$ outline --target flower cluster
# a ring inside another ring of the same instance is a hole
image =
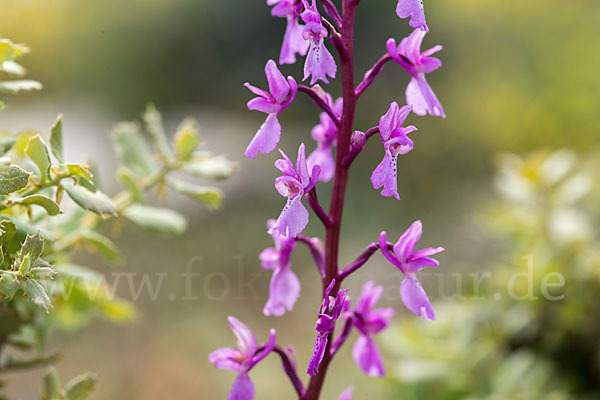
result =
[[[398,0],[396,12],[400,18],[410,18],[409,24],[415,30],[397,45],[393,38],[386,42],[387,51],[364,76],[357,86],[351,73],[354,66],[354,30],[355,10],[360,0],[343,0],[343,17],[331,0],[266,0],[274,17],[286,18],[287,22],[278,64],[294,64],[298,56],[305,57],[303,81],[310,80],[311,87],[298,84],[293,77],[285,78],[273,60],[268,61],[265,69],[269,92],[245,84],[257,97],[248,102],[248,108],[266,113],[267,117],[248,147],[245,155],[250,158],[272,152],[279,144],[282,129],[277,116],[296,99],[298,93],[305,93],[320,109],[319,122],[310,132],[317,145],[307,158],[304,142],[299,145],[295,163],[280,149],[281,157],[273,164],[283,174],[275,179],[276,191],[287,200],[278,218],[269,220],[266,224],[275,246],[264,250],[259,257],[263,269],[273,271],[268,298],[262,312],[267,316],[281,316],[291,311],[300,297],[301,285],[297,275],[291,268],[293,254],[299,242],[308,246],[322,281],[323,297],[320,309],[316,316],[314,349],[306,370],[311,379],[306,388],[298,376],[291,348],[284,349],[276,345],[274,330],[266,344],[259,347],[249,329],[230,316],[230,323],[239,340],[240,350],[222,349],[210,355],[210,360],[219,368],[230,369],[238,373],[229,399],[253,399],[255,391],[247,373],[272,350],[281,357],[284,370],[301,400],[319,399],[323,381],[322,377],[331,361],[353,332],[359,333],[351,353],[356,364],[366,375],[381,377],[386,373],[375,337],[388,326],[396,312],[391,308],[375,308],[385,289],[371,280],[366,284],[352,309],[348,290],[342,287],[345,278],[363,266],[377,250],[405,276],[399,289],[402,302],[409,311],[428,320],[436,319],[433,308],[416,275],[420,269],[440,265],[431,256],[445,250],[440,247],[415,250],[422,233],[422,223],[416,220],[401,236],[395,244],[388,242],[385,231],[352,263],[342,270],[337,267],[341,219],[348,173],[353,161],[366,147],[368,139],[379,134],[384,152],[383,158],[370,175],[372,186],[384,197],[400,198],[398,191],[398,157],[412,151],[416,144],[409,135],[418,129],[414,125],[403,126],[411,114],[445,117],[442,106],[426,79],[426,75],[439,68],[442,61],[431,56],[442,48],[438,45],[421,53],[421,46],[428,29],[422,0]],[[388,61],[393,61],[404,69],[411,78],[406,90],[406,105],[400,105],[394,101],[375,126],[367,130],[354,130],[353,122],[357,99],[368,88]],[[327,84],[338,72],[336,60],[327,47],[328,42],[337,51],[342,73],[342,97],[335,100],[317,82]],[[325,247],[318,238],[309,238],[301,234],[309,223],[310,214],[303,199],[326,229]],[[319,202],[316,184],[333,180],[330,211],[326,211]],[[339,399],[351,400],[354,389],[351,385]],[[336,335],[336,327],[343,323],[343,327]]]

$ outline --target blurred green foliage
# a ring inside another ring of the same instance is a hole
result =
[[[117,225],[124,219],[147,230],[161,233],[180,234],[187,228],[186,218],[171,209],[146,205],[151,190],[164,199],[169,188],[188,196],[214,210],[221,205],[222,193],[217,187],[195,184],[189,179],[196,177],[212,181],[227,178],[235,171],[235,164],[201,149],[202,145],[196,123],[190,119],[183,121],[173,136],[172,144],[156,108],[149,106],[143,116],[146,135],[137,123],[119,123],[111,134],[120,163],[117,174],[126,189],[111,198],[99,189],[92,167],[84,163],[67,163],[64,159],[62,114],[50,129],[49,146],[39,133],[30,131],[15,135],[3,134],[0,158],[0,374],[50,364],[56,360],[57,354],[46,354],[47,335],[54,325],[66,327],[81,326],[98,312],[115,321],[132,320],[135,315],[135,307],[129,302],[112,296],[103,275],[83,266],[73,265],[72,256],[78,246],[84,245],[103,254],[109,263],[120,259],[118,246],[98,231],[111,218]],[[46,376],[44,400],[83,400],[93,391],[96,379],[90,374],[79,375],[62,388],[55,371],[50,370]],[[5,73],[24,72],[13,60],[26,52],[28,48],[0,38],[0,67]],[[36,81],[0,81],[0,91],[7,88],[14,92],[39,86]]]
[[[500,196],[482,218],[505,248],[504,255],[480,287],[476,285],[465,290],[464,299],[447,301],[439,305],[440,322],[430,323],[408,319],[397,325],[388,336],[388,347],[399,357],[393,373],[396,382],[393,386],[400,398],[413,399],[431,398],[442,399],[597,399],[600,395],[600,324],[597,316],[600,311],[600,239],[597,227],[600,218],[599,201],[600,166],[596,152],[581,159],[574,151],[560,150],[555,152],[538,151],[524,158],[509,153],[499,157],[499,170],[496,183]]]

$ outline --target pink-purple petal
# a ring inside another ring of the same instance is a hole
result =
[[[342,393],[338,399],[339,400],[352,400],[353,396],[354,388],[354,386],[350,386]]]
[[[385,197],[389,197],[393,196],[400,201],[400,197],[397,190],[397,156],[392,156],[390,152],[387,150],[381,162],[372,173],[371,180],[374,189],[378,189],[382,187],[381,195]]]
[[[403,19],[410,17],[411,18],[409,24],[411,27],[416,28],[423,29],[424,31],[428,31],[424,12],[423,1],[421,0],[399,0],[396,10],[397,16]]]
[[[427,114],[428,108],[427,102],[422,92],[419,84],[416,78],[412,78],[407,86],[406,91],[406,99],[407,103],[411,105],[414,113],[420,116],[423,116]]]
[[[360,335],[354,345],[352,354],[355,362],[364,373],[370,376],[377,377],[381,377],[385,375],[385,371],[379,350],[372,338],[366,335]]]
[[[221,348],[209,354],[208,358],[209,362],[213,364],[216,368],[221,369],[230,370],[238,373],[244,371],[244,366],[242,365],[242,361],[245,361],[245,355],[241,353],[238,349],[228,348]]]
[[[325,83],[329,83],[327,76],[335,78],[337,70],[337,66],[332,55],[325,46],[323,38],[321,38],[316,41],[311,41],[311,42],[308,54],[306,58],[304,69],[304,80],[311,76],[310,84],[313,85],[320,79]]]
[[[409,228],[401,235],[394,247],[394,251],[396,258],[402,262],[405,262],[411,255],[414,251],[416,245],[420,238],[422,234],[422,224],[420,220],[416,220],[418,221],[413,222]]]
[[[290,199],[289,198],[275,225],[272,229],[272,232],[276,232],[277,234],[292,237],[296,237],[306,226],[308,224],[309,216],[308,212],[302,203],[302,196],[297,196]]]
[[[417,279],[413,274],[408,274],[402,282],[400,289],[400,296],[405,306],[413,313],[417,316],[430,320],[435,320],[435,314],[428,298],[424,290]]]
[[[228,400],[253,400],[255,396],[255,386],[246,373],[240,373],[235,380],[231,388],[228,398]]]
[[[233,332],[237,338],[238,342],[238,346],[242,353],[248,356],[252,356],[258,348],[257,343],[255,337],[253,333],[248,327],[233,316],[229,316],[228,319],[230,325]]]
[[[304,27],[298,23],[298,17],[293,15],[287,15],[287,25],[281,50],[279,62],[281,64],[294,64],[296,61],[296,52],[302,56],[306,55],[310,44],[303,36]]]
[[[283,315],[286,311],[291,311],[300,294],[301,286],[298,278],[294,272],[289,268],[280,268],[273,273],[270,285],[269,298],[263,310],[263,313],[268,316],[270,315],[279,316]]]
[[[274,60],[269,60],[265,67],[265,72],[269,86],[269,90],[271,94],[277,103],[282,103],[287,97],[289,93],[290,88],[288,82],[279,69],[276,64]]]
[[[281,126],[275,114],[269,114],[266,120],[261,126],[248,146],[245,153],[246,157],[251,158],[256,158],[259,152],[262,154],[267,154],[274,150],[280,140],[281,132]]]

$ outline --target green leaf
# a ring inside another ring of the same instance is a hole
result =
[[[41,181],[44,182],[48,180],[50,170],[51,162],[47,146],[39,134],[38,134],[30,138],[26,148],[25,149],[25,153],[38,167],[40,171],[41,175]]]
[[[5,166],[0,166],[0,195],[6,195],[19,190],[27,186],[29,179],[30,174],[26,171],[20,167],[15,165],[8,166],[4,165]]]
[[[187,227],[186,219],[178,213],[169,209],[152,207],[135,204],[126,209],[123,214],[129,220],[142,228],[158,233],[175,234],[183,233]]]
[[[128,190],[131,195],[133,200],[138,203],[145,203],[145,196],[136,179],[132,175],[130,171],[125,168],[119,168],[117,172],[117,177],[124,187]]]
[[[143,115],[143,119],[148,133],[152,141],[161,155],[167,160],[171,160],[173,156],[170,148],[169,147],[161,115],[153,104],[149,104],[146,109]]]
[[[47,312],[51,306],[51,302],[46,292],[42,286],[37,280],[29,279],[25,281],[24,290],[25,294],[33,303],[40,307],[45,309]]]
[[[185,161],[190,159],[194,151],[200,143],[197,125],[196,121],[190,118],[183,121],[179,126],[176,132],[174,141],[178,159]]]
[[[0,155],[3,156],[9,151],[11,150],[17,140],[13,137],[7,137],[9,138],[4,138],[0,140]]]
[[[116,213],[115,207],[113,201],[106,195],[100,191],[93,192],[82,186],[77,186],[70,182],[61,182],[61,185],[73,201],[83,208],[101,215],[115,215]]]
[[[11,300],[14,296],[20,287],[21,286],[14,274],[14,273],[7,271],[0,271],[0,293],[5,296],[6,300]]]
[[[46,229],[35,226],[25,220],[21,219],[8,215],[4,214],[0,214],[0,220],[7,220],[13,223],[16,227],[16,237],[22,237],[28,235],[35,235],[39,233],[41,237],[46,240],[53,241],[56,239],[54,233]]]
[[[23,273],[27,273],[32,265],[42,254],[44,250],[44,241],[38,232],[36,235],[27,235],[16,257],[15,264],[15,269],[19,269]]]
[[[37,205],[44,208],[50,216],[58,215],[61,211],[59,205],[52,199],[46,196],[39,194],[32,194],[14,202],[23,205]]]
[[[7,220],[4,220],[0,221],[0,243],[8,243],[12,239],[15,234],[17,230],[17,228],[14,222]]]
[[[85,373],[76,377],[69,381],[65,387],[66,396],[66,400],[82,400],[91,394],[94,390],[96,385],[97,379],[95,375],[89,373]]]
[[[112,137],[115,150],[123,165],[135,173],[141,176],[147,176],[151,175],[154,169],[154,165],[151,153],[146,142],[142,136],[138,125],[134,123],[128,123],[124,122],[116,125],[112,132]]]
[[[42,90],[42,83],[32,80],[14,80],[12,81],[0,81],[0,92],[16,94],[15,93],[22,91]]]
[[[84,232],[83,231],[82,235],[90,245],[91,245],[103,254],[106,259],[111,262],[119,262],[121,259],[118,247],[108,238],[93,231],[88,230]]]
[[[211,210],[215,210],[219,208],[222,202],[223,196],[223,192],[219,189],[215,187],[201,186],[195,185],[181,180],[169,179],[167,182],[172,189],[193,199],[205,205]]]
[[[199,155],[199,156],[184,164],[182,170],[185,172],[195,176],[215,180],[221,180],[229,178],[237,169],[237,163],[230,161],[224,156]]]
[[[45,392],[43,396],[43,400],[59,400],[60,398],[61,385],[58,373],[55,367],[50,367],[47,372],[44,378],[44,388]]]
[[[59,114],[56,120],[51,129],[50,140],[50,144],[51,150],[53,154],[59,163],[63,163],[63,148],[62,125],[62,114]]]
[[[1,63],[0,64],[0,71],[2,71],[10,75],[18,77],[25,75],[25,68],[23,67],[19,64],[14,61],[10,60],[8,60]]]
[[[33,267],[29,272],[29,273],[33,279],[40,280],[46,280],[53,279],[54,275],[56,275],[56,271],[53,268],[49,267]]]

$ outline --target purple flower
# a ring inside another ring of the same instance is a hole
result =
[[[310,175],[305,154],[305,146],[303,142],[299,148],[297,159],[295,168],[291,160],[284,152],[279,150],[284,159],[280,159],[275,162],[275,166],[284,174],[275,180],[275,186],[280,195],[288,198],[287,202],[275,224],[267,232],[274,236],[285,236],[294,238],[305,228],[308,223],[309,216],[308,212],[302,203],[302,197],[314,187],[319,177],[320,169],[318,165],[313,167]]]
[[[445,116],[442,106],[429,85],[426,80],[425,75],[439,68],[442,64],[440,60],[434,57],[429,57],[433,54],[441,50],[442,46],[438,45],[421,53],[421,45],[426,32],[417,28],[406,38],[402,39],[401,43],[397,47],[394,39],[389,39],[386,44],[388,52],[392,59],[406,70],[410,74],[412,78],[407,87],[406,92],[407,103],[413,106],[413,110],[416,114],[421,115],[428,114],[445,118]]]
[[[430,31],[427,26],[424,12],[423,1],[421,0],[399,0],[397,5],[396,12],[399,17],[403,19],[410,17],[411,19],[409,25],[414,28],[418,28],[426,32]]]
[[[290,268],[291,262],[290,257],[296,245],[295,237],[273,235],[273,239],[275,244],[275,248],[268,248],[262,251],[259,257],[263,269],[274,271],[270,283],[269,298],[263,309],[263,313],[268,316],[270,315],[281,316],[287,311],[291,311],[299,296],[301,287],[298,277]],[[267,224],[269,231],[276,223],[276,221],[271,219]]]
[[[317,143],[317,147],[309,156],[307,160],[309,168],[313,168],[315,165],[319,165],[321,170],[319,180],[323,182],[327,182],[331,180],[335,171],[335,162],[332,153],[332,147],[336,146],[337,131],[337,127],[335,123],[327,113],[324,112],[320,114],[320,123],[313,128],[311,132],[311,136]],[[330,95],[327,93],[325,98],[328,105],[330,105],[335,114],[339,117],[341,116],[343,104],[343,99],[339,98],[333,103]]]
[[[354,309],[354,325],[360,333],[360,335],[353,348],[353,359],[363,372],[371,376],[385,376],[385,371],[379,350],[376,344],[372,338],[372,335],[379,333],[389,325],[391,319],[396,312],[391,308],[373,309],[373,308],[383,293],[383,286],[375,286],[374,281],[369,281],[364,286],[361,294]]]
[[[281,50],[279,64],[294,64],[296,61],[296,53],[305,56],[309,47],[309,41],[303,37],[304,27],[298,23],[299,17],[299,10],[302,6],[294,0],[267,0],[267,5],[274,6],[271,11],[272,16],[287,18],[287,25]]]
[[[403,106],[401,109],[396,102],[393,102],[385,115],[380,118],[379,125],[380,135],[384,146],[385,152],[382,162],[376,168],[371,175],[371,179],[374,189],[378,189],[383,186],[381,195],[387,197],[394,196],[399,201],[400,197],[397,190],[397,159],[398,155],[407,153],[412,150],[414,145],[412,140],[406,135],[418,129],[413,126],[403,127],[402,125],[411,111],[411,106]]]
[[[231,315],[228,320],[231,327],[238,340],[238,349],[230,348],[221,348],[210,354],[208,358],[209,362],[213,363],[216,368],[229,370],[239,373],[233,384],[229,395],[228,400],[250,400],[254,399],[255,391],[254,385],[247,374],[252,368],[269,354],[275,346],[276,334],[274,329],[270,330],[268,342],[262,346],[258,346],[255,336],[249,328]]]
[[[325,83],[329,83],[327,78],[328,74],[332,78],[336,77],[337,66],[333,57],[324,44],[324,39],[328,34],[327,29],[321,24],[321,17],[317,9],[316,0],[312,0],[312,5],[309,6],[307,0],[302,0],[306,10],[301,14],[302,20],[306,23],[303,34],[305,39],[309,40],[310,45],[304,68],[304,81],[311,75],[311,85],[315,84],[318,79],[322,79]]]
[[[333,279],[325,292],[325,295],[316,325],[317,336],[315,342],[314,351],[309,362],[307,374],[314,377],[319,371],[319,366],[323,358],[328,341],[329,335],[334,332],[335,327],[335,323],[338,319],[343,311],[347,310],[349,300],[347,297],[348,290],[339,290],[336,297],[329,296],[332,289],[335,284],[335,279]]]
[[[350,386],[342,393],[338,399],[339,400],[352,400],[354,388],[353,386]]]
[[[247,148],[245,154],[249,158],[255,158],[259,153],[266,154],[274,150],[280,139],[281,131],[281,126],[277,118],[280,113],[289,105],[294,101],[297,91],[297,85],[295,80],[290,76],[286,80],[273,60],[269,60],[265,67],[265,72],[269,87],[269,93],[263,90],[246,83],[245,85],[250,91],[259,96],[249,101],[247,105],[249,110],[256,110],[267,114],[267,118],[257,132]]]
[[[431,256],[445,250],[441,247],[424,249],[415,251],[415,247],[421,236],[422,232],[422,225],[421,221],[415,221],[399,238],[393,249],[393,255],[389,251],[387,245],[386,232],[380,233],[380,249],[385,258],[399,269],[405,276],[400,288],[401,299],[406,307],[417,316],[422,316],[429,320],[435,320],[435,314],[428,298],[424,290],[417,279],[415,273],[425,267],[437,267],[440,262],[428,256]]]

